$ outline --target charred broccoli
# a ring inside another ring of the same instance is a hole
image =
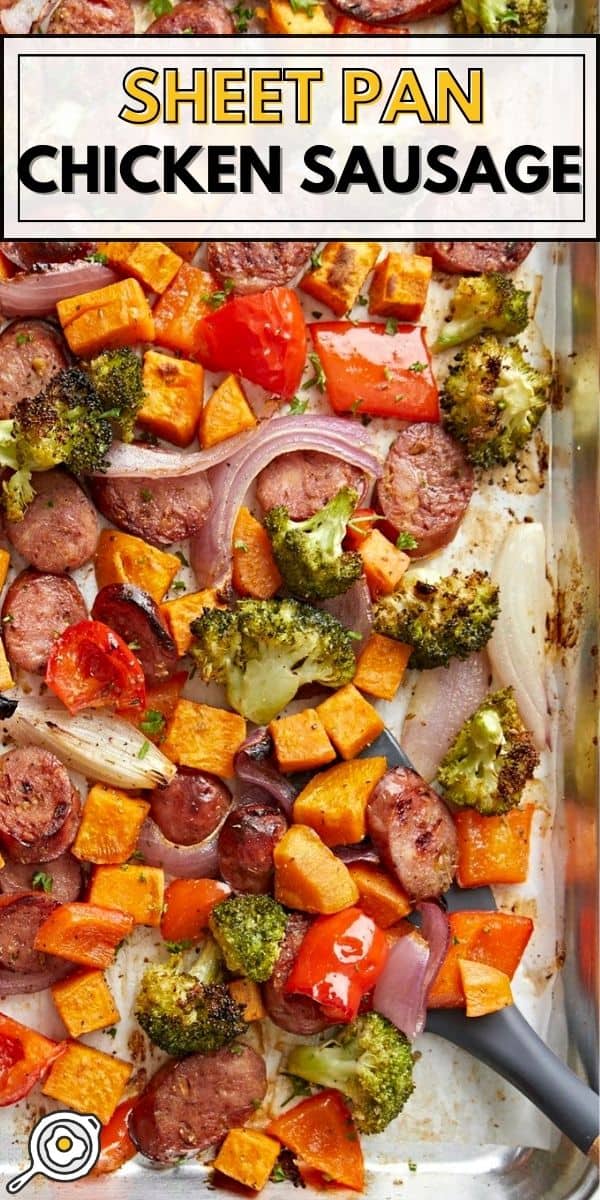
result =
[[[174,1057],[216,1051],[247,1030],[241,1006],[235,1002],[228,988],[222,981],[222,959],[214,942],[207,937],[196,960],[186,969],[182,956],[174,956],[167,964],[153,964],[146,968],[136,1000],[135,1014],[139,1023],[153,1043]]]
[[[291,599],[279,600],[241,600],[230,610],[207,609],[190,626],[195,638],[191,651],[202,679],[225,684],[229,703],[237,711],[257,724],[266,724],[290,702],[302,685],[315,681],[334,687],[348,683],[356,672],[352,634],[331,615]]]
[[[62,464],[77,474],[101,469],[113,438],[112,424],[88,375],[76,366],[55,373],[46,388],[35,397],[23,399],[16,405],[13,417],[0,423],[0,464],[14,468],[15,474],[3,484],[5,510],[10,521],[20,519],[35,493],[30,479],[33,472],[46,470]]]
[[[457,345],[485,332],[493,332],[500,335],[512,336],[524,331],[528,322],[528,291],[518,289],[510,278],[500,273],[491,273],[474,278],[466,277],[459,279],[451,304],[449,318],[436,342],[435,349],[442,350]]]
[[[472,807],[485,815],[504,813],[518,804],[526,783],[532,776],[539,759],[532,737],[521,720],[511,687],[491,694],[465,723],[443,759],[436,778],[446,796],[454,805]]]
[[[274,557],[287,587],[292,594],[303,599],[327,599],[346,591],[362,572],[362,560],[357,552],[344,552],[342,545],[348,522],[357,504],[358,492],[345,486],[320,510],[307,520],[298,522],[291,520],[287,508],[283,505],[274,507],[266,514],[265,524],[271,540]]]
[[[406,573],[397,591],[381,598],[375,606],[374,625],[377,631],[412,646],[410,665],[418,670],[447,665],[452,658],[464,659],[487,644],[499,611],[498,589],[486,572],[474,570],[468,576],[455,570],[450,575],[435,579],[422,572],[413,571]]]
[[[548,0],[460,0],[452,15],[455,31],[459,34],[537,35],[544,32],[548,14]]]
[[[366,1134],[381,1132],[396,1118],[413,1091],[413,1058],[408,1040],[392,1023],[378,1013],[368,1012],[338,1030],[325,1044],[296,1046],[288,1057],[286,1071],[325,1088],[336,1088],[349,1100],[358,1129]]]
[[[111,420],[114,433],[124,441],[132,441],[136,419],[144,397],[142,367],[139,357],[128,347],[105,351],[86,365],[86,369],[104,410],[104,415]]]
[[[550,377],[532,366],[516,343],[502,344],[492,335],[473,342],[456,356],[450,368],[441,396],[445,428],[464,444],[466,454],[470,461],[480,466],[488,467],[496,463],[507,464],[526,443],[540,420],[549,399]]]
[[[230,897],[214,907],[210,920],[211,931],[219,946],[229,970],[243,975],[256,982],[262,982],[268,979],[272,973],[286,929],[287,917],[281,905],[268,895],[244,894]]]

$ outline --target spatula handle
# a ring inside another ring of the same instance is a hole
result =
[[[478,1059],[494,1069],[520,1091],[586,1154],[594,1161],[598,1162],[600,1147],[600,1098],[551,1051],[514,1005],[492,1014],[468,1020],[463,1011],[433,1010],[428,1011],[427,1030],[440,1035],[467,1050]]]

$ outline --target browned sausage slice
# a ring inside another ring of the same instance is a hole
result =
[[[90,483],[93,498],[101,514],[116,526],[157,546],[163,546],[191,537],[201,529],[208,515],[212,500],[212,491],[206,475],[200,472],[186,477],[163,480],[148,478],[94,478]]]
[[[51,35],[109,35],[128,35],[134,33],[134,18],[133,9],[128,0],[63,0],[53,12],[48,24],[47,33]]]
[[[259,788],[249,790],[248,796],[229,813],[220,832],[218,846],[220,875],[237,892],[258,894],[270,892],[274,873],[273,854],[274,848],[287,829],[287,821],[281,809]]]
[[[5,241],[0,244],[0,248],[4,256],[21,269],[28,272],[38,265],[46,266],[54,264],[79,261],[85,258],[95,251],[97,243],[93,241],[72,241],[68,240],[50,241]]]
[[[0,758],[0,841],[12,859],[22,863],[37,863],[56,859],[71,845],[77,830],[81,806],[79,793],[72,785],[65,768],[52,753],[34,746],[24,746],[11,750]]]
[[[316,246],[317,242],[265,241],[216,241],[207,244],[209,270],[223,282],[231,281],[234,293],[241,294],[258,292],[289,283],[304,266]]]
[[[285,935],[273,973],[262,989],[263,1000],[270,1018],[278,1027],[295,1034],[309,1036],[319,1033],[331,1025],[331,1017],[326,1015],[319,1004],[307,997],[285,994],[284,986],[290,974],[302,942],[311,924],[311,919],[303,914],[293,912],[288,919]]]
[[[377,500],[384,515],[397,532],[406,532],[416,539],[418,545],[407,552],[414,557],[428,555],[453,539],[470,501],[474,485],[473,472],[460,445],[437,424],[419,423],[409,426],[400,433],[388,452],[382,477],[377,484]]]
[[[226,35],[235,33],[234,23],[228,10],[219,0],[183,0],[170,11],[153,22],[146,30],[146,34],[155,35],[167,35],[188,34],[196,36],[211,35]]]
[[[218,1142],[230,1129],[246,1122],[264,1098],[268,1086],[264,1060],[249,1045],[238,1043],[213,1053],[192,1055],[178,1062],[165,1064],[152,1079],[134,1106],[129,1123],[131,1137],[138,1149],[147,1157],[159,1162],[169,1163],[183,1155],[197,1152]]]
[[[0,968],[21,973],[32,973],[44,970],[53,957],[34,950],[33,943],[40,927],[59,905],[55,899],[42,893],[22,891],[0,898]]]
[[[492,272],[508,273],[514,270],[525,260],[535,243],[528,241],[494,241],[490,242],[424,242],[418,244],[418,252],[432,258],[435,267],[448,273],[468,275]]]
[[[34,319],[15,321],[4,329],[0,336],[0,419],[10,418],[18,401],[35,396],[43,389],[54,374],[67,366],[67,356],[64,342],[58,330],[49,323]]]
[[[409,896],[415,900],[439,896],[448,889],[456,871],[458,858],[456,829],[451,815],[445,804],[417,773],[402,766],[386,773],[375,788],[368,805],[368,825],[371,838],[382,861],[397,877]]]
[[[55,903],[64,904],[77,900],[81,892],[83,881],[81,863],[67,851],[54,861],[41,863],[25,864],[7,861],[0,871],[0,890],[4,895],[27,890],[36,890],[34,883],[36,876],[43,877],[43,890]]]
[[[166,839],[179,845],[193,845],[206,839],[218,828],[231,805],[231,796],[226,786],[219,780],[198,770],[181,768],[167,787],[151,793],[152,816]]]
[[[58,574],[78,568],[91,559],[96,549],[99,532],[97,515],[92,504],[75,479],[59,469],[33,475],[33,485],[36,496],[20,521],[6,521],[6,531],[10,542],[27,563],[43,572]]]
[[[359,20],[369,23],[376,23],[385,22],[399,18],[412,21],[422,19],[445,11],[454,6],[456,0],[332,0],[335,7],[339,10]]]
[[[330,455],[315,451],[295,451],[275,458],[257,477],[257,497],[264,511],[280,504],[287,506],[291,519],[304,520],[315,514],[344,486],[355,488],[359,495],[358,504],[365,492],[366,483],[364,474],[356,467]]]
[[[157,604],[144,590],[129,584],[111,584],[101,589],[96,596],[91,613],[93,619],[100,621],[116,631],[134,652],[141,662],[147,682],[153,684],[165,679],[172,673],[178,661],[178,651]]]
[[[7,655],[12,664],[21,669],[33,672],[43,672],[54,641],[71,625],[86,619],[87,611],[82,595],[73,580],[67,576],[42,574],[32,569],[27,569],[19,574],[12,582],[7,592],[2,609],[2,625]]]

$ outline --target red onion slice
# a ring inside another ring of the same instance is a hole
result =
[[[30,973],[13,972],[0,967],[0,997],[31,994],[43,991],[55,983],[65,978],[76,969],[74,963],[59,959],[54,956],[48,956],[51,961],[50,965],[42,970]]]
[[[373,846],[368,842],[364,842],[350,845],[337,846],[333,848],[333,852],[339,860],[347,864],[353,864],[359,862],[364,862],[378,864],[380,863],[379,856]]]
[[[275,800],[287,817],[291,816],[296,793],[295,787],[277,769],[271,760],[273,749],[273,743],[270,735],[265,728],[259,728],[252,733],[242,745],[234,757],[234,769],[237,776],[242,782],[255,786]]]
[[[98,263],[79,262],[71,264],[67,263],[46,271],[16,276],[12,280],[0,282],[0,311],[6,318],[27,316],[36,317],[51,314],[58,301],[104,287],[118,280],[118,275],[110,269]]]
[[[346,592],[323,602],[320,606],[339,620],[342,625],[360,635],[355,644],[355,652],[359,652],[364,642],[369,636],[372,630],[373,618],[372,607],[369,589],[365,578],[361,577],[354,582]]]
[[[416,906],[421,915],[421,933],[425,938],[429,946],[429,957],[425,980],[425,1000],[427,998],[430,988],[448,951],[450,943],[450,927],[446,911],[439,904],[429,901],[423,901]]]
[[[151,818],[147,818],[141,830],[137,848],[146,863],[151,866],[162,867],[167,873],[180,878],[218,878],[218,857],[217,846],[220,827],[202,842],[187,846],[175,844],[166,839],[155,822]]]
[[[104,470],[95,472],[97,476],[104,478],[108,477],[123,478],[132,477],[159,478],[177,478],[209,470],[235,455],[257,436],[256,431],[250,431],[225,440],[206,450],[187,454],[146,446],[140,443],[125,443],[115,442],[111,448],[107,457],[107,466]]]
[[[420,673],[402,730],[401,745],[415,768],[428,783],[434,778],[440,763],[465,721],[475,712],[487,694],[491,672],[486,652],[480,652],[463,661],[452,659],[448,667],[437,668]]]
[[[432,983],[447,952],[450,938],[449,924],[446,913],[439,905],[431,902],[423,902],[417,906],[422,918],[421,937],[408,934],[400,938],[391,949],[384,969],[376,985],[373,998],[373,1009],[387,1018],[412,1041],[425,1028],[427,996]]]
[[[242,451],[225,461],[210,474],[215,499],[209,519],[190,546],[192,565],[201,586],[227,584],[231,569],[231,543],[234,524],[240,507],[249,488],[259,473],[276,457],[300,449],[321,451],[343,459],[375,477],[381,475],[381,462],[375,455],[375,447],[367,428],[339,418],[312,415],[277,418],[259,427]]]

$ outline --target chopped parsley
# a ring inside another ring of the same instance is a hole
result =
[[[307,409],[309,401],[308,397],[302,397],[298,395],[294,396],[289,405],[289,410],[291,414],[298,415],[303,414]]]
[[[192,943],[188,938],[180,941],[165,941],[165,945],[168,952],[173,954],[188,950],[192,947]]]
[[[19,347],[32,341],[33,339],[32,334],[21,332],[16,335],[15,340],[16,346]]]
[[[237,33],[242,34],[246,33],[250,22],[254,15],[254,10],[244,6],[243,0],[240,0],[233,9],[231,15],[232,15]]]
[[[139,650],[140,649],[140,645],[139,641],[132,641],[127,643],[129,649],[133,651]]]
[[[385,323],[385,333],[389,335],[393,335],[397,333],[398,326],[399,322],[397,318],[392,317],[388,317]]]
[[[47,894],[51,893],[53,889],[53,877],[40,869],[33,874],[31,881],[32,889],[42,891]]]
[[[154,497],[153,493],[150,489],[146,488],[142,488],[139,493],[141,501],[145,503],[148,503],[152,501]]]
[[[243,553],[247,553],[249,548],[246,542],[242,540],[236,540],[233,544],[233,548],[239,552]]]
[[[150,748],[150,744],[148,741],[144,741],[137,755],[138,759],[142,760],[146,757],[149,752]]]
[[[419,361],[415,361],[409,366],[408,370],[416,374],[420,374],[427,369],[427,364]]]
[[[310,257],[310,264],[313,270],[316,270],[322,267],[322,252],[314,251]],[[295,8],[292,1],[292,7],[293,11],[300,11],[302,6],[297,3]]]
[[[306,1097],[312,1095],[312,1090],[310,1085],[307,1081],[300,1077],[284,1072],[285,1076],[289,1080],[292,1090],[284,1103],[287,1104],[293,1099],[297,1097]]]
[[[108,261],[108,256],[104,253],[99,251],[95,251],[87,256],[87,261],[88,261],[102,265],[107,265]],[[152,7],[152,4],[149,5]]]
[[[359,295],[356,300],[356,304],[360,306],[366,306],[368,303],[368,297],[363,295]]]
[[[401,531],[396,540],[396,547],[400,550],[407,550],[416,548],[418,544],[417,539],[412,534],[407,531]]]
[[[187,586],[183,580],[176,579],[171,585],[171,590],[175,592],[181,592],[185,591]]]
[[[160,711],[153,709],[148,709],[144,714],[143,718],[139,725],[141,732],[151,737],[156,737],[162,734],[166,723],[164,715]]]
[[[117,1034],[117,1030],[115,1025],[104,1030],[105,1034],[109,1036],[114,1039]]]
[[[156,18],[170,13],[173,9],[173,5],[172,0],[147,0],[148,6],[152,15]]]
[[[313,376],[302,385],[302,390],[307,390],[315,385],[320,392],[324,393],[326,389],[327,381],[319,356],[316,352],[310,352],[307,359],[313,368],[314,372]]]
[[[232,279],[225,279],[223,283],[222,289],[209,293],[204,294],[200,297],[201,301],[207,304],[211,309],[215,310],[219,308],[225,303],[232,291],[234,284]]]
[[[410,1159],[409,1159],[407,1163],[408,1169],[410,1172],[415,1173],[417,1170],[417,1163]]]

